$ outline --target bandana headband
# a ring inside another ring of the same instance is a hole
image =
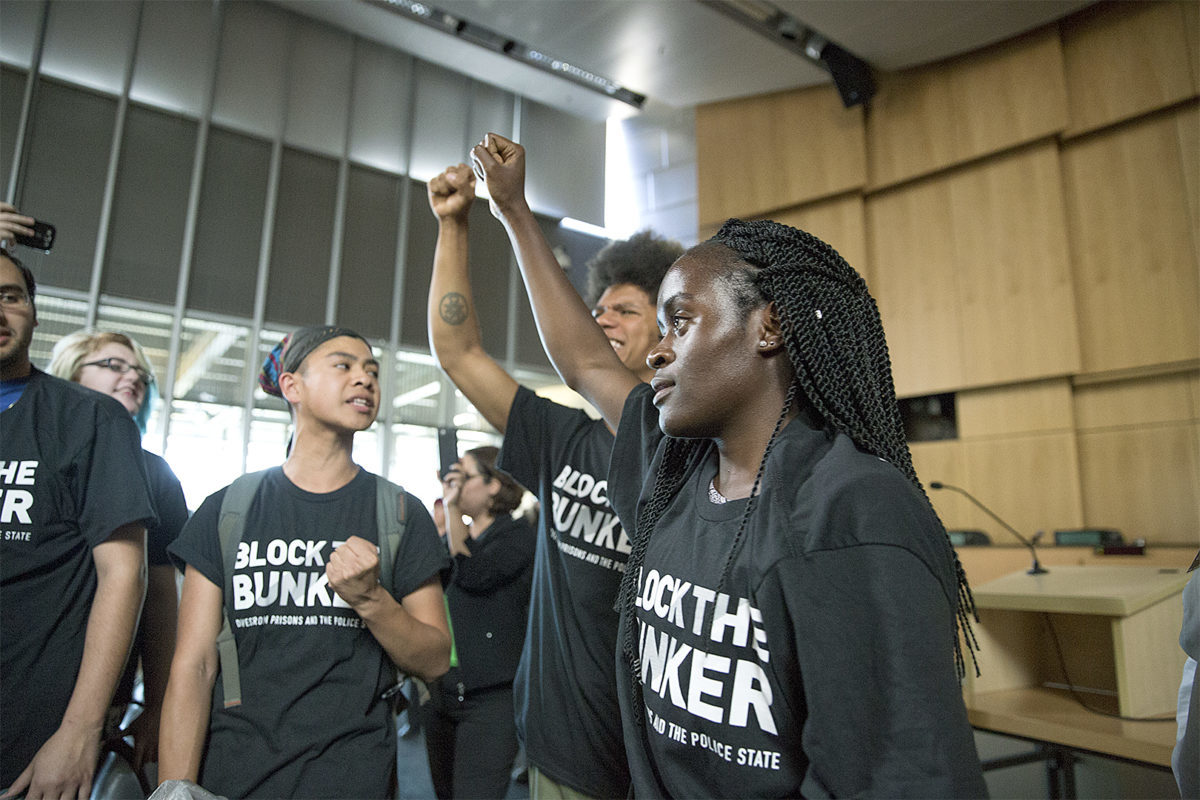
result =
[[[358,339],[370,346],[369,342],[362,336],[349,328],[334,326],[314,326],[300,329],[286,336],[270,351],[263,364],[258,378],[259,386],[268,394],[282,398],[282,392],[279,386],[279,378],[282,374],[296,371],[307,356],[327,341],[344,336]]]

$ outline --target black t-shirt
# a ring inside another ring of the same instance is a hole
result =
[[[515,686],[516,722],[530,762],[556,781],[593,797],[623,797],[628,791],[629,779],[621,733],[614,674],[617,616],[613,606],[630,548],[628,539],[608,501],[606,475],[613,438],[602,421],[544,399],[521,386],[510,411],[499,465],[534,493],[541,502],[528,630]]]
[[[0,786],[9,786],[59,725],[76,681],[83,652],[87,622],[97,584],[92,550],[122,525],[155,522],[138,430],[127,411],[113,398],[34,370],[20,399],[0,415],[0,684]]]
[[[797,418],[782,431],[766,466],[758,498],[743,535],[743,545],[724,580],[726,564],[748,499],[717,505],[708,500],[708,487],[717,470],[717,452],[711,441],[662,516],[648,544],[636,604],[644,708],[635,706],[627,664],[619,659],[618,687],[636,797],[973,797],[987,794],[953,663],[956,579],[940,523],[916,488],[888,462],[858,450],[849,438],[816,430]],[[637,387],[626,401],[609,476],[614,506],[624,519],[632,520],[652,484],[664,443],[649,388]]]
[[[219,674],[213,689],[208,745],[199,781],[206,789],[232,798],[259,797],[385,798],[395,766],[395,729],[387,703],[379,697],[396,679],[380,645],[355,612],[328,586],[324,567],[333,550],[353,534],[377,544],[376,477],[362,469],[350,483],[334,492],[315,494],[299,489],[277,468],[267,472],[248,511],[232,579],[233,593],[225,599],[238,650],[242,705],[226,708]],[[430,517],[418,499],[407,494],[408,521],[394,564],[393,594],[399,600],[448,569],[449,560]],[[205,500],[168,552],[227,590],[217,530],[223,488]]]
[[[451,679],[469,691],[513,682],[524,643],[535,543],[533,530],[525,519],[515,519],[506,514],[493,521],[481,535],[465,542],[471,554],[455,556],[452,576],[446,592],[459,666]]]

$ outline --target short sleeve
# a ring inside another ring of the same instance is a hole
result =
[[[147,554],[149,566],[169,565],[171,561],[167,553],[167,546],[178,537],[188,519],[188,510],[181,484],[165,460],[154,454],[146,451],[145,455],[155,510],[159,521],[148,531]]]
[[[207,498],[185,524],[180,534],[167,548],[167,553],[177,568],[183,571],[190,564],[216,586],[224,587],[224,569],[217,530],[221,504],[226,489],[222,489]]]
[[[85,472],[81,476],[81,504],[78,519],[79,528],[92,546],[107,540],[115,530],[126,525],[140,523],[150,527],[156,519],[150,495],[149,482],[138,430],[129,415],[101,406],[97,411],[97,421],[89,459],[79,459],[76,463],[84,465]]]
[[[632,389],[625,403],[610,460],[608,478],[609,500],[627,530],[635,530],[637,502],[647,475],[650,471],[658,444],[664,437],[659,427],[659,415],[652,402],[653,391],[649,384],[642,383]]]
[[[407,505],[407,520],[397,556],[393,564],[393,593],[397,600],[401,600],[419,588],[433,577],[437,577],[443,587],[449,582],[451,562],[446,549],[438,535],[432,518],[419,499],[405,491],[405,501]]]
[[[585,429],[595,422],[581,410],[560,405],[537,395],[525,386],[519,386],[511,408],[497,465],[522,485],[530,488],[538,486],[540,477],[547,463],[561,463],[563,454],[554,450],[563,446],[571,431]]]
[[[793,715],[808,715],[802,730],[802,747],[811,763],[801,791],[809,796],[974,797],[987,794],[953,663],[953,613],[937,580],[922,560],[903,548],[883,545],[864,545],[784,558],[766,577],[755,595],[755,606],[763,611],[767,640],[772,643],[772,666],[783,686],[796,688],[783,698]]]

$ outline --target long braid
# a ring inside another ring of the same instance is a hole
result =
[[[895,395],[890,359],[878,309],[862,277],[828,244],[805,232],[775,222],[728,220],[714,238],[757,269],[753,279],[763,297],[775,302],[786,351],[805,399],[831,427],[849,436],[861,448],[895,465],[930,502],[913,465]],[[977,643],[970,620],[976,617],[973,597],[957,554],[946,536],[943,544],[956,575],[954,658],[960,679],[966,672],[959,634],[965,639],[978,675]]]
[[[631,697],[638,712],[635,716],[636,722],[640,727],[644,722],[641,680],[642,669],[638,645],[638,627],[636,609],[639,577],[651,534],[670,501],[678,491],[688,471],[689,465],[702,452],[702,440],[667,437],[662,460],[649,498],[639,512],[629,555],[618,593],[617,608],[623,615],[623,627],[620,633],[622,654],[630,669]]]
[[[878,309],[861,276],[829,245],[803,231],[773,222],[729,220],[713,239],[756,268],[752,280],[757,291],[743,301],[754,306],[773,300],[783,333],[784,347],[796,374],[761,460],[749,500],[722,571],[721,586],[726,582],[744,542],[746,527],[755,506],[768,457],[800,391],[807,402],[833,428],[849,436],[858,446],[896,466],[915,486],[933,509],[913,465],[895,395],[889,354]],[[630,671],[631,691],[638,726],[644,723],[636,602],[639,578],[651,534],[703,449],[700,441],[668,437],[649,499],[641,508],[617,602],[624,618],[620,648]],[[959,678],[965,675],[965,662],[958,632],[962,632],[978,675],[977,642],[970,619],[978,619],[964,570],[947,536],[942,541],[956,574],[954,657]]]

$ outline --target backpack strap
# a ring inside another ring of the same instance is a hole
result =
[[[382,476],[376,475],[376,519],[379,544],[379,582],[386,591],[394,596],[393,571],[398,555],[400,542],[406,529],[407,519],[407,506],[405,490],[400,486],[392,483]],[[382,655],[385,668],[390,670],[396,677],[396,682],[381,695],[381,699],[389,701],[393,717],[407,706],[407,697],[402,693],[407,678],[393,663],[384,651]]]
[[[225,581],[225,598],[232,598],[232,582],[238,547],[244,534],[246,516],[260,485],[269,469],[240,476],[227,488],[222,500],[218,525],[218,530]],[[376,476],[376,512],[379,541],[380,583],[389,593],[393,592],[393,568],[407,523],[407,506],[404,489],[380,476]],[[223,605],[222,628],[217,638],[225,708],[241,705],[240,671],[236,643],[229,617],[227,606]]]
[[[376,506],[377,530],[379,541],[380,583],[390,594],[394,594],[393,579],[393,570],[407,522],[407,507],[404,489],[381,476],[376,475]]]
[[[224,599],[222,610],[222,628],[216,640],[220,664],[225,708],[241,705],[240,671],[236,644],[226,604],[232,596],[232,583],[238,547],[243,537],[247,513],[267,470],[241,475],[227,488],[222,500],[218,524],[218,530],[224,577]]]

